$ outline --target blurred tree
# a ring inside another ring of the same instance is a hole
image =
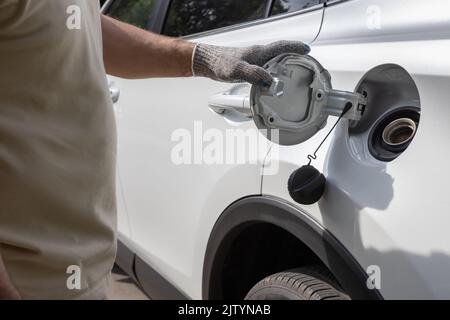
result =
[[[283,13],[291,12],[301,10],[318,4],[321,2],[318,0],[275,0],[275,1],[272,8],[271,15],[275,15]]]
[[[164,34],[174,36],[181,36],[223,27],[264,17],[267,5],[267,0],[248,0],[244,1],[232,0],[174,0],[170,6],[169,13],[164,30]]]
[[[150,21],[150,17],[156,0],[118,0],[113,2],[107,13],[107,15],[124,22],[134,25],[143,29],[147,29]]]

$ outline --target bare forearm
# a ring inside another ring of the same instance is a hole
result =
[[[111,75],[125,78],[134,79],[157,77],[186,77],[192,75],[192,55],[195,44],[179,39],[158,35],[118,21],[102,15],[102,24],[104,55],[104,61],[107,73]]]

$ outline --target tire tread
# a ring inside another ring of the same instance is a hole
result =
[[[303,299],[310,300],[348,300],[349,298],[332,279],[333,279],[329,271],[321,266],[317,267],[306,267],[277,273],[267,277],[257,283],[248,293],[246,299],[250,298],[264,288],[271,287],[281,287],[299,294]]]

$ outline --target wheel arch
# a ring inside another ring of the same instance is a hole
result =
[[[354,299],[382,299],[381,293],[377,289],[369,290],[366,284],[368,275],[348,251],[333,235],[305,213],[281,199],[269,196],[251,196],[239,200],[230,205],[221,215],[214,226],[207,245],[203,268],[202,291],[203,299],[223,299],[222,276],[227,255],[230,250],[234,240],[248,227],[260,223],[267,223],[278,227],[286,231],[299,240],[316,255],[335,277],[347,294]]]

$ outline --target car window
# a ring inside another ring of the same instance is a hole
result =
[[[109,7],[105,13],[106,15],[121,21],[134,25],[143,29],[148,29],[152,21],[151,20],[152,14],[155,7],[156,0],[116,0]]]
[[[270,15],[272,16],[284,13],[292,12],[308,8],[312,6],[320,4],[320,3],[324,1],[318,0],[275,0],[272,7]]]
[[[184,36],[205,31],[250,21],[266,17],[266,12],[268,8],[268,0],[173,0],[170,5],[163,31],[164,35],[175,36]]]

